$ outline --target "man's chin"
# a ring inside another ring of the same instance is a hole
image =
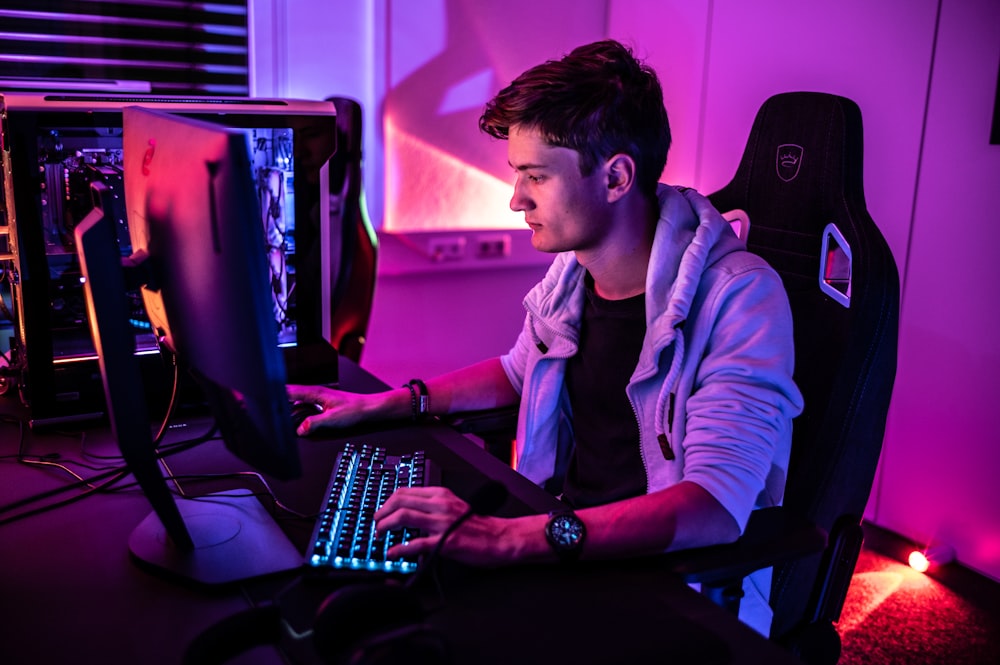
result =
[[[547,242],[543,233],[533,229],[532,235],[530,239],[532,245],[535,250],[545,253],[556,253],[562,250],[552,246],[551,243]]]

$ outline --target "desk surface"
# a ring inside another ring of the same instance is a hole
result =
[[[216,622],[254,606],[270,604],[277,596],[303,617],[338,584],[337,580],[303,581],[296,571],[223,589],[188,588],[143,571],[130,560],[126,540],[151,509],[139,490],[126,489],[110,493],[94,493],[80,501],[0,526],[0,661],[8,665],[87,662],[134,664],[179,663],[188,643]],[[669,663],[793,663],[798,662],[688,587],[640,562],[562,567],[551,566],[483,571],[442,567],[443,602],[434,601],[426,622],[447,636],[457,663],[567,662],[564,634],[580,641],[574,663],[640,662],[640,657],[663,651]],[[442,468],[442,480],[460,495],[469,496],[488,477],[505,483],[511,494],[500,513],[510,515],[550,509],[555,500],[467,439],[444,426],[434,425],[352,431],[351,437],[383,442],[390,448],[421,446]],[[0,510],[33,495],[70,484],[69,475],[53,468],[27,466],[12,459],[21,444],[28,453],[104,465],[117,452],[111,435],[101,428],[64,432],[30,432],[25,425],[22,445],[16,418],[25,415],[10,397],[0,400]],[[302,440],[303,477],[291,482],[268,481],[276,496],[290,508],[308,514],[317,510],[337,449],[346,436],[330,440]],[[215,440],[168,460],[174,473],[218,473],[246,469]],[[296,649],[255,648],[228,662],[245,665],[300,662]],[[341,361],[342,385],[363,392],[381,389],[382,384],[348,361]],[[312,527],[311,521],[291,519],[279,522],[294,543],[303,551]],[[172,430],[170,436],[180,441],[208,429],[206,418],[190,418]],[[0,521],[37,505],[0,512]],[[88,478],[96,472],[74,465],[78,473]]]

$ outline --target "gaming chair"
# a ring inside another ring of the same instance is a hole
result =
[[[365,207],[362,189],[362,108],[356,100],[334,96],[325,100],[333,102],[337,113],[337,150],[330,162],[329,176],[331,201],[330,218],[332,231],[341,233],[339,266],[333,288],[331,315],[331,343],[341,355],[359,363],[364,346],[372,307],[376,276],[378,241]]]
[[[882,443],[896,369],[900,278],[887,242],[867,211],[863,187],[863,142],[861,110],[853,101],[833,94],[794,91],[766,99],[755,118],[743,157],[731,182],[708,197],[719,210],[748,221],[747,248],[766,259],[781,276],[789,296],[795,329],[795,379],[804,396],[805,410],[794,422],[793,442],[783,507],[752,519],[741,542],[727,548],[735,555],[742,547],[758,560],[740,572],[738,558],[709,573],[697,563],[698,551],[683,553],[677,568],[692,580],[707,576],[713,589],[729,588],[731,598],[742,576],[770,558],[775,563],[770,602],[775,613],[770,634],[810,663],[836,663],[841,643],[832,623],[838,621],[862,543],[861,518],[871,490]],[[827,533],[827,543],[821,552],[810,553],[809,523]],[[768,529],[754,532],[754,523],[771,522]],[[710,561],[720,556],[725,548],[712,548]],[[792,544],[784,553],[777,543]]]

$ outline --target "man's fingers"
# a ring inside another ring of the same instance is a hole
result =
[[[439,532],[446,528],[453,520],[445,517],[440,514],[406,506],[394,509],[383,514],[381,510],[374,516],[376,532],[382,532],[405,527],[422,530],[428,533],[434,533]]]
[[[435,548],[438,538],[436,537],[421,537],[419,538],[414,538],[404,544],[395,545],[387,550],[386,555],[386,559],[393,559],[403,557],[412,559],[422,555],[431,553]]]

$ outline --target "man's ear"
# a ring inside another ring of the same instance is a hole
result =
[[[619,153],[612,156],[605,164],[605,171],[607,175],[608,201],[615,202],[627,194],[636,184],[636,165],[634,160],[630,155]]]

